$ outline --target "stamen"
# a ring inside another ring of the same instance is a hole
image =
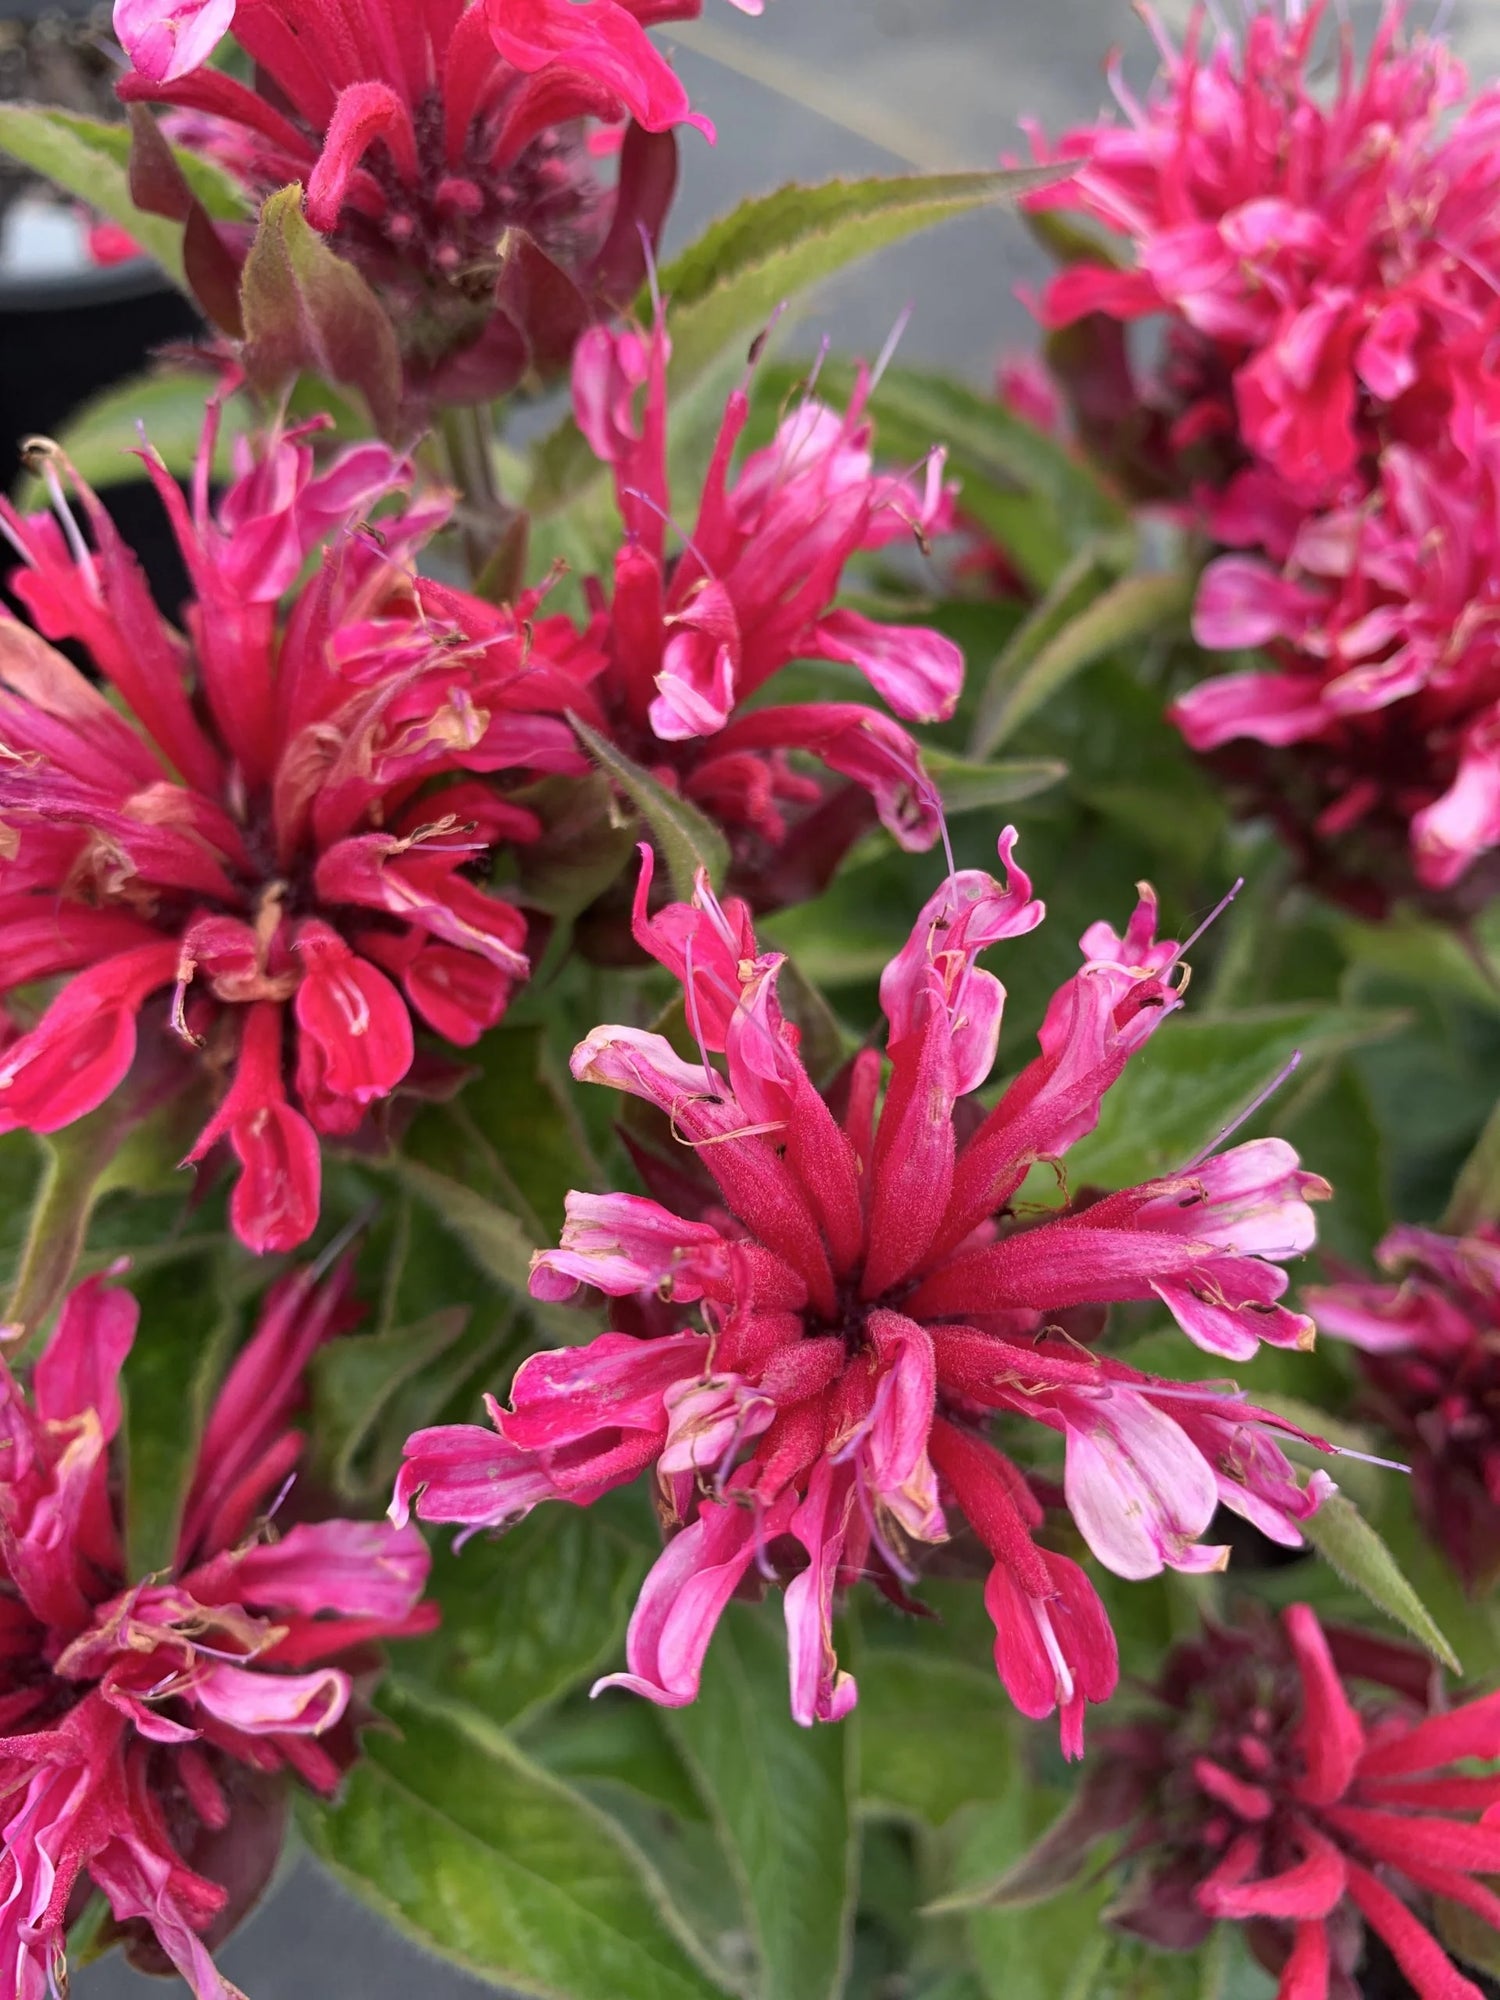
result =
[[[639,488],[628,487],[621,490],[624,497],[638,501],[659,518],[676,533],[686,550],[694,556],[705,576],[716,583],[718,579],[692,538],[669,511],[661,506],[653,497]]]
[[[1177,947],[1172,963],[1174,964],[1184,957],[1233,902],[1245,884],[1245,877],[1239,877],[1221,900],[1186,940]]]
[[[1186,1174],[1204,1163],[1275,1095],[1301,1064],[1301,1051],[1294,1051],[1285,1065],[1242,1111],[1226,1124],[1208,1144],[1183,1165],[1180,1171]]]
[[[870,373],[869,393],[873,394],[889,366],[914,314],[915,302],[908,302],[898,314],[891,331]]]
[[[1064,1706],[1074,1698],[1075,1686],[1071,1672],[1060,1647],[1045,1601],[1028,1597],[1027,1601],[1047,1655],[1056,1676],[1058,1706]]]

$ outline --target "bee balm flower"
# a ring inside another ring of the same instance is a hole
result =
[[[494,1431],[451,1425],[411,1437],[392,1516],[502,1526],[546,1498],[584,1504],[650,1467],[673,1532],[636,1605],[621,1683],[667,1706],[690,1702],[719,1612],[754,1565],[784,1580],[793,1714],[803,1723],[843,1716],[856,1694],[831,1645],[834,1592],[867,1575],[903,1603],[924,1552],[964,1520],[987,1552],[998,1671],[1017,1706],[1032,1717],[1059,1711],[1064,1749],[1081,1752],[1085,1702],[1105,1700],[1117,1680],[1115,1644],[1104,1610],[1080,1564],[1039,1540],[1046,1509],[1023,1469],[990,1435],[1000,1412],[1062,1438],[1066,1511],[1096,1557],[1124,1577],[1220,1567],[1228,1552],[1200,1540],[1221,1500],[1289,1543],[1327,1485],[1302,1489],[1268,1432],[1287,1427],[1228,1392],[1187,1388],[1094,1356],[1055,1330],[1056,1313],[1109,1301],[1158,1298],[1199,1345],[1233,1358],[1308,1342],[1310,1323],[1280,1304],[1285,1259],[1312,1243],[1310,1201],[1327,1191],[1280,1141],[1253,1142],[1167,1178],[1023,1225],[1009,1205],[1034,1161],[1059,1157],[1095,1124],[1104,1093],[1178,1002],[1180,952],[1154,936],[1155,902],[1146,892],[1123,938],[1101,923],[1085,934],[1083,968],[1053,998],[1039,1052],[985,1116],[968,1099],[991,1074],[1005,994],[977,956],[1042,920],[1008,830],[999,843],[1006,879],[966,870],[935,893],[880,984],[888,1045],[860,1052],[832,1093],[815,1088],[776,997],[781,958],[758,953],[747,910],[699,885],[694,901],[649,914],[649,851],[634,912],[638,941],[679,977],[701,1061],[684,1060],[660,1034],[601,1026],[574,1051],[573,1072],[657,1106],[712,1183],[699,1215],[683,1215],[641,1195],[571,1195],[561,1247],[535,1258],[532,1291],[554,1301],[589,1285],[622,1302],[621,1318],[649,1328],[530,1358],[517,1373],[508,1410],[491,1403]]]
[[[127,1572],[119,1476],[111,1477],[110,1452],[123,1417],[117,1377],[135,1336],[139,1308],[130,1295],[96,1277],[73,1291],[37,1364],[29,1398],[0,1363],[0,1573],[5,1692],[0,1708],[0,1947],[9,1993],[31,2000],[67,1990],[63,1939],[75,1891],[88,1882],[107,1900],[118,1933],[147,1969],[177,1968],[200,2000],[234,2000],[205,1942],[225,1937],[266,1886],[281,1843],[289,1776],[329,1793],[357,1752],[351,1672],[368,1666],[371,1640],[430,1630],[436,1608],[420,1606],[429,1557],[417,1532],[344,1519],[299,1523],[277,1537],[263,1515],[300,1455],[301,1435],[289,1427],[310,1355],[339,1323],[345,1287],[337,1278],[320,1291],[302,1274],[278,1284],[209,1415],[170,1570],[139,1578]]]

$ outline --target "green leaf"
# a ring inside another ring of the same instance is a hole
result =
[[[1500,1221],[1500,1104],[1496,1104],[1458,1176],[1450,1202],[1443,1218],[1442,1228],[1456,1235],[1468,1234],[1484,1225]]]
[[[993,666],[981,703],[981,718],[975,729],[973,748],[978,756],[988,756],[1077,673],[1108,654],[1141,644],[1178,626],[1191,603],[1195,580],[1187,574],[1176,572],[1123,576],[1037,645],[1035,640],[1046,628],[1045,621],[1028,622]]]
[[[856,1839],[851,1800],[857,1714],[836,1727],[798,1728],[789,1713],[785,1643],[776,1608],[730,1604],[709,1653],[697,1702],[668,1716],[668,1727],[691,1769],[741,1881],[759,1952],[761,2000],[827,2000],[839,1991],[846,1965],[855,1886]]]
[[[1344,1581],[1361,1591],[1379,1609],[1413,1635],[1434,1657],[1456,1674],[1462,1674],[1460,1662],[1382,1538],[1341,1492],[1326,1499],[1314,1515],[1301,1525],[1307,1538]]]
[[[721,885],[729,863],[728,843],[719,828],[687,800],[669,790],[576,716],[569,716],[571,725],[601,770],[614,781],[640,813],[665,864],[674,894],[683,901],[691,898],[696,870],[704,868],[713,887]]]
[[[1027,799],[1054,786],[1067,776],[1067,765],[1055,759],[1034,758],[981,762],[959,757],[931,746],[923,746],[922,762],[937,788],[949,819],[971,812],[985,810]]]
[[[405,1683],[387,1682],[378,1704],[395,1731],[372,1731],[337,1804],[303,1801],[301,1820],[313,1851],[338,1878],[402,1932],[493,1985],[554,2000],[707,2000],[723,1991],[700,1967],[664,1906],[661,1888],[603,1813],[522,1755],[505,1735],[458,1705],[435,1703]]]
[[[204,1429],[232,1342],[233,1318],[223,1280],[223,1267],[216,1254],[200,1252],[146,1274],[132,1285],[141,1306],[140,1328],[122,1374],[125,1416],[127,1567],[138,1578],[172,1566],[181,1518]]]
[[[0,105],[0,149],[108,218],[122,225],[180,289],[188,289],[182,265],[182,226],[142,211],[131,198],[128,169],[132,138],[128,125],[101,121],[53,107],[11,103]],[[171,149],[190,188],[211,217],[221,220],[242,219],[250,212],[244,198],[230,178],[211,161],[175,147]]]
[[[244,267],[241,296],[245,330],[244,363],[251,382],[270,396],[282,394],[304,370],[359,392],[380,432],[391,437],[398,431],[403,369],[395,330],[383,306],[359,271],[330,248],[302,215],[302,187],[295,182],[267,199]]]
[[[538,1244],[519,1217],[461,1182],[404,1154],[397,1154],[388,1167],[393,1178],[425,1204],[463,1246],[485,1274],[521,1298],[527,1298],[531,1255]]]
[[[660,273],[660,290],[667,300],[672,349],[668,388],[678,398],[700,380],[729,346],[752,341],[779,304],[859,258],[932,225],[1015,195],[1054,177],[1056,171],[1025,169],[1009,172],[903,176],[786,187],[747,201],[712,226]],[[534,512],[549,513],[591,484],[603,470],[570,418],[539,449],[526,505]],[[638,303],[639,316],[650,317],[650,300]]]
[[[1011,1713],[996,1675],[933,1653],[883,1648],[872,1652],[869,1669],[860,1678],[860,1791],[862,1804],[896,1810],[938,1827],[962,1806],[1003,1796],[1012,1780]]]
[[[1105,1883],[1067,1887],[1047,1902],[1022,1908],[979,1908],[968,1914],[965,1923],[974,1964],[988,2000],[1086,2000],[1110,1948],[1109,1934],[1101,1930],[1099,1919],[1107,1891]],[[1048,1817],[1055,1811],[1056,1795],[1019,1780],[1009,1799],[976,1821],[955,1863],[961,1881],[993,1878],[1045,1831]]]
[[[424,1411],[413,1421],[405,1391],[436,1381],[440,1394],[446,1378],[434,1368],[462,1337],[469,1314],[464,1306],[440,1308],[414,1325],[399,1325],[371,1335],[349,1334],[324,1346],[314,1357],[309,1370],[314,1383],[315,1433],[320,1455],[338,1492],[372,1499],[388,1497],[389,1483],[400,1460],[400,1440],[437,1414],[436,1409]],[[390,1436],[392,1412],[400,1412],[395,1440]]]
[[[1073,550],[1106,534],[1118,544],[1116,570],[1129,561],[1128,513],[1069,446],[1004,407],[994,397],[937,374],[891,367],[883,376],[870,402],[882,459],[915,463],[937,444],[947,450],[947,470],[959,483],[964,513],[987,531],[1031,587],[1046,591],[1067,566]],[[819,393],[839,403],[854,386],[854,372],[847,363],[825,363],[818,377]],[[796,389],[795,373],[783,368],[767,389],[781,388],[781,397]]]
[[[125,1190],[135,1194],[185,1191],[175,1169],[182,1156],[179,1107],[174,1104],[145,1117],[138,1099],[127,1086],[92,1114],[41,1140],[45,1161],[5,1318],[30,1333],[37,1331],[60,1301],[76,1271],[96,1205],[110,1191]]]
[[[980,757],[1014,682],[1051,642],[1102,595],[1119,571],[1109,558],[1107,546],[1092,541],[1075,552],[1051,579],[1044,595],[1013,628],[992,663],[979,690],[970,737],[971,751]]]
[[[97,489],[140,478],[141,432],[174,477],[186,478],[193,468],[203,429],[205,399],[211,386],[201,373],[181,370],[153,371],[127,380],[80,405],[56,439],[81,478]],[[226,478],[231,470],[234,439],[248,424],[248,413],[239,399],[231,398],[225,409],[214,459],[214,477]],[[17,501],[24,511],[43,504],[41,482],[27,478]]]
[[[1071,1185],[1127,1186],[1175,1171],[1214,1139],[1299,1050],[1305,1065],[1386,1035],[1402,1025],[1402,1015],[1356,1009],[1313,1006],[1260,1009],[1203,1019],[1175,1018],[1129,1064],[1104,1098],[1098,1125],[1065,1155]]]
[[[443,1621],[438,1631],[401,1649],[402,1674],[472,1707],[498,1726],[510,1727],[612,1662],[621,1644],[631,1606],[648,1561],[648,1552],[592,1511],[559,1506],[540,1510],[499,1538],[470,1540],[456,1554],[450,1545],[436,1548],[429,1594],[443,1606]]]

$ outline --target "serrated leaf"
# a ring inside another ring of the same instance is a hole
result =
[[[779,304],[857,259],[934,224],[1015,195],[1056,177],[1055,170],[1022,169],[1009,172],[903,176],[786,187],[747,201],[713,225],[659,274],[673,347],[668,390],[678,398],[702,378],[725,351],[739,341],[748,345]],[[587,488],[603,470],[570,418],[539,447],[526,503],[533,512],[550,513]],[[650,318],[650,300],[638,302],[637,316]]]
[[[397,435],[402,390],[402,366],[396,332],[382,305],[358,269],[335,253],[307,222],[302,210],[302,187],[295,182],[267,199],[243,271],[241,301],[245,330],[244,363],[251,382],[271,396],[282,394],[304,370],[360,393],[378,429],[387,437]]]
[[[437,1704],[407,1684],[387,1682],[378,1705],[395,1730],[372,1732],[337,1804],[302,1801],[301,1822],[314,1852],[339,1880],[407,1935],[488,1983],[515,1993],[578,2000],[709,2000],[723,1991],[700,1967],[661,1904],[661,1891],[605,1815],[521,1754],[503,1734],[456,1704]]]
[[[987,810],[1027,799],[1047,790],[1067,777],[1067,766],[1057,759],[1033,758],[985,762],[959,757],[931,746],[923,746],[922,762],[937,788],[946,813],[950,819],[968,812]]]
[[[497,1726],[510,1727],[611,1663],[622,1642],[630,1608],[648,1561],[648,1552],[592,1511],[562,1506],[540,1510],[501,1537],[436,1548],[429,1593],[443,1608],[443,1621],[436,1633],[402,1648],[402,1674],[471,1707]]]
[[[790,1719],[785,1644],[777,1607],[730,1604],[713,1639],[696,1703],[668,1714],[668,1728],[687,1762],[743,1885],[760,1959],[759,2000],[832,2000],[845,1974],[854,1898],[857,1851],[852,1803],[857,1712],[836,1727],[801,1728]]]
[[[713,886],[721,885],[729,863],[728,844],[719,828],[687,800],[670,791],[606,739],[575,716],[570,716],[571,726],[600,769],[618,785],[645,821],[667,870],[674,894],[683,901],[691,898],[696,870],[705,869]]]
[[[1404,1023],[1401,1015],[1368,1010],[1311,1006],[1260,1009],[1203,1019],[1179,1018],[1170,1021],[1131,1062],[1104,1098],[1098,1125],[1065,1155],[1069,1183],[1122,1187],[1174,1172],[1216,1137],[1298,1051],[1305,1065],[1392,1033]]]
[[[1302,1526],[1306,1537],[1345,1582],[1362,1592],[1375,1606],[1411,1634],[1438,1660],[1456,1674],[1463,1672],[1459,1660],[1383,1540],[1343,1493],[1330,1496]]]
[[[131,197],[129,183],[130,129],[123,123],[110,123],[53,107],[11,103],[0,105],[0,149],[108,218],[122,225],[180,289],[188,290],[183,268],[181,225],[142,212]],[[229,177],[211,161],[174,146],[173,153],[191,189],[211,217],[221,220],[242,219],[250,212],[244,198]]]
[[[972,748],[977,756],[988,756],[1077,674],[1104,656],[1145,642],[1180,625],[1192,601],[1195,580],[1185,573],[1172,572],[1121,577],[1035,647],[1023,627],[994,665],[981,702],[981,722],[976,727]]]
[[[137,1278],[133,1286],[141,1307],[140,1328],[122,1374],[127,1492],[125,1509],[128,1573],[139,1578],[172,1566],[181,1517],[207,1418],[232,1344],[233,1319],[217,1255],[202,1251]]]

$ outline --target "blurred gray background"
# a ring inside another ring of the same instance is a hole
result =
[[[1028,154],[1017,120],[1034,115],[1050,134],[1093,116],[1110,102],[1102,67],[1113,44],[1125,52],[1127,74],[1143,88],[1155,65],[1151,45],[1128,0],[769,0],[760,21],[744,18],[722,0],[704,0],[704,20],[665,32],[696,107],[716,119],[719,137],[713,150],[691,131],[683,135],[683,183],[669,231],[669,253],[738,200],[790,180],[988,166],[1002,153]],[[1013,217],[999,212],[951,224],[833,280],[803,320],[843,350],[875,354],[906,304],[914,308],[902,356],[987,380],[997,351],[1029,344],[1031,321],[1015,290],[1043,280],[1047,265]],[[495,1990],[429,1959],[375,1920],[318,1870],[302,1860],[220,1956],[223,1972],[257,2000],[469,2000]],[[1447,13],[1447,27],[1482,83],[1500,71],[1500,0],[1462,0]],[[111,1959],[75,1977],[74,2000],[165,2000],[183,1988],[143,1979]],[[1158,12],[1174,27],[1186,20],[1190,0],[1158,0]],[[1413,26],[1432,19],[1429,0],[1410,0]],[[1354,5],[1355,19],[1370,19],[1374,7]]]

